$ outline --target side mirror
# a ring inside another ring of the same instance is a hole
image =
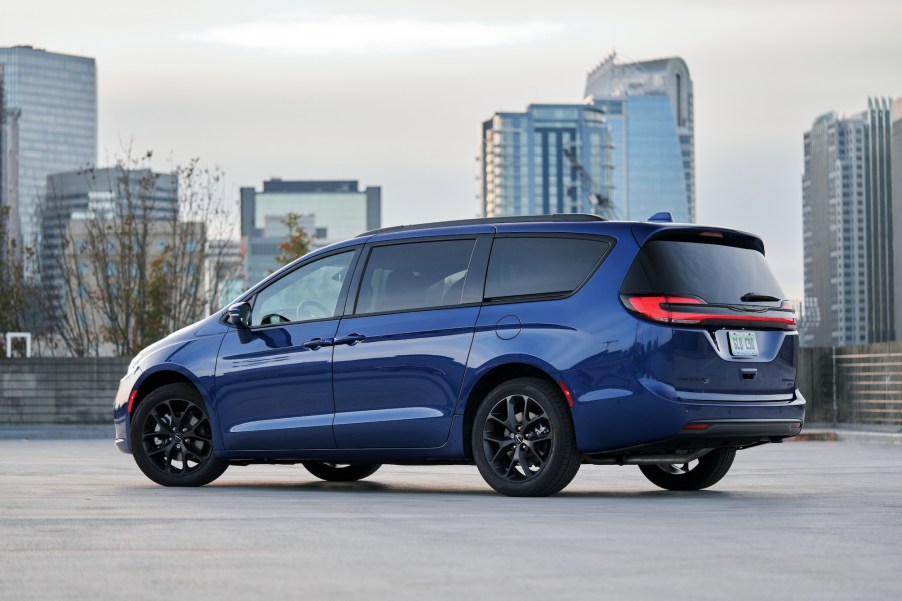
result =
[[[232,305],[228,308],[227,317],[227,321],[231,324],[239,328],[248,328],[250,325],[251,307],[248,302],[240,302]]]

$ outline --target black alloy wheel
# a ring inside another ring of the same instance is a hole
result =
[[[132,417],[131,432],[131,447],[136,462],[145,475],[153,481],[164,486],[200,486],[212,482],[227,469],[228,464],[216,458],[213,453],[212,429],[206,409],[198,391],[189,384],[178,383],[166,385],[152,392],[139,404]]]
[[[318,461],[303,461],[303,465],[310,473],[321,480],[333,482],[350,482],[360,480],[369,476],[376,472],[381,466],[381,464],[342,464]]]
[[[472,434],[472,450],[477,466],[486,482],[497,491],[508,496],[545,496],[557,493],[570,483],[579,469],[581,456],[576,449],[575,436],[569,409],[558,387],[544,380],[532,378],[520,378],[499,385],[486,396],[476,414]]]
[[[679,464],[639,465],[640,469],[648,480],[661,488],[674,491],[694,491],[710,487],[723,478],[729,470],[735,457],[736,449],[732,448],[721,448],[712,450],[695,461]]]

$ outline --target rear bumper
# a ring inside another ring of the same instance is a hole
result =
[[[776,439],[780,440],[784,438],[799,435],[803,423],[799,420],[770,419],[772,420],[719,420],[690,422],[684,426],[677,438],[686,441],[705,441],[722,438],[731,439],[752,439],[765,440]]]
[[[590,453],[586,455],[590,461],[621,462],[626,458],[633,459],[646,455],[657,455],[682,451],[691,452],[697,450],[725,447],[734,448],[745,448],[766,443],[779,442],[786,438],[798,435],[802,427],[801,420],[775,420],[723,420],[700,422],[691,422],[675,436],[670,438],[633,446],[596,453]]]
[[[637,386],[625,386],[619,390],[582,387],[579,379],[574,377],[570,390],[575,400],[572,412],[579,451],[589,454],[620,452],[624,450],[649,449],[662,451],[723,446],[741,447],[768,442],[776,442],[799,433],[804,423],[806,400],[797,390],[788,400],[774,400],[766,396],[744,395],[741,401],[732,399],[688,400],[673,394],[663,394],[644,383]]]

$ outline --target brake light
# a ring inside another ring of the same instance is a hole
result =
[[[685,297],[657,296],[631,296],[626,299],[630,306],[637,312],[650,319],[664,323],[672,323],[675,319],[675,313],[669,308],[674,305],[702,304],[701,300]],[[689,323],[698,323],[697,319],[693,317]]]
[[[721,313],[707,312],[703,310],[704,303],[697,298],[666,296],[626,296],[625,301],[628,308],[647,318],[661,323],[684,324],[699,324],[709,321],[727,321],[769,323],[795,327],[796,322],[795,316],[754,315],[745,313]],[[682,305],[685,309],[681,310]]]

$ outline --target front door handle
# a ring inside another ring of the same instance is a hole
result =
[[[317,350],[321,347],[331,346],[335,343],[333,338],[314,338],[304,343],[303,342],[302,346],[309,349],[313,350]]]
[[[366,339],[366,336],[356,333],[352,333],[348,335],[343,337],[337,338],[334,341],[334,345],[342,345],[346,344],[351,346]]]

